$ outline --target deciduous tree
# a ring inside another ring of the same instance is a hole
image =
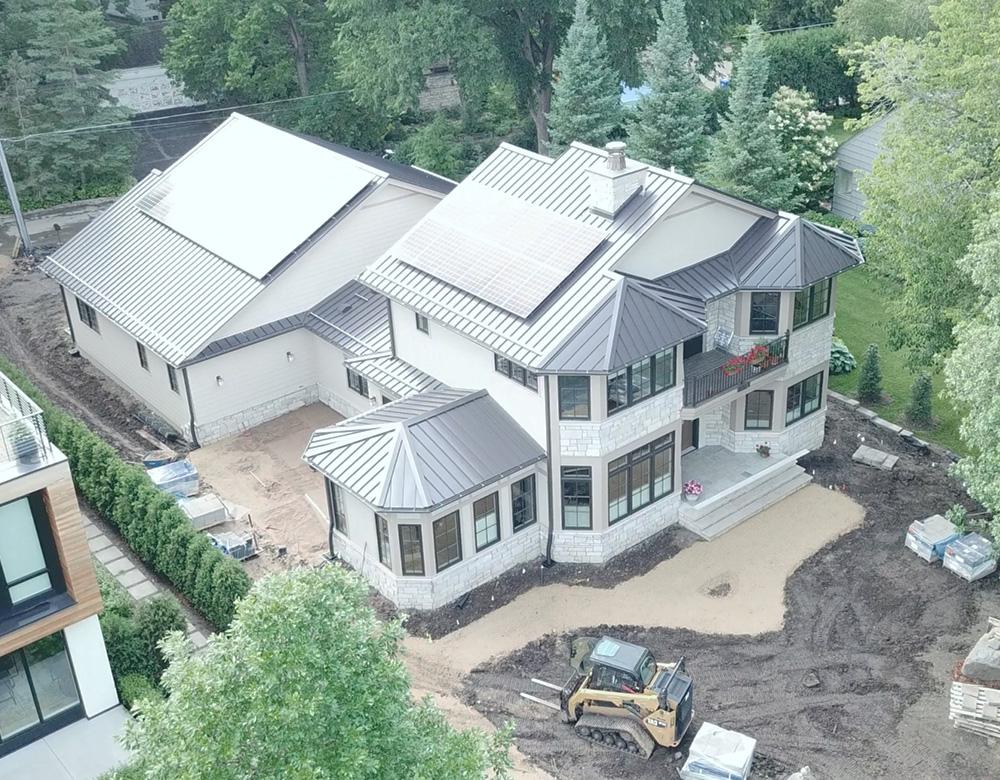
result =
[[[930,2],[926,0],[845,0],[835,9],[836,25],[849,44],[864,44],[889,36],[904,39],[912,39],[921,37],[929,31],[932,25],[929,10]]]
[[[779,135],[781,146],[787,157],[789,170],[797,182],[795,194],[804,206],[815,206],[829,193],[835,161],[836,141],[826,133],[832,121],[831,116],[816,109],[815,101],[809,93],[781,86],[774,95],[770,118],[771,125]]]

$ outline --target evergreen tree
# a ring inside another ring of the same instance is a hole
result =
[[[664,0],[662,15],[646,76],[652,92],[641,101],[629,126],[630,153],[638,159],[666,168],[673,166],[682,172],[692,172],[703,159],[706,144],[707,96],[700,85],[692,64],[693,52],[689,37],[683,0]]]
[[[913,423],[923,426],[929,426],[933,423],[932,400],[933,395],[931,375],[924,370],[916,376],[911,388],[911,397],[906,413],[908,419]]]
[[[779,135],[769,121],[771,98],[767,91],[769,64],[765,51],[762,28],[754,22],[748,29],[746,44],[736,62],[728,113],[722,118],[720,130],[711,140],[709,157],[701,174],[708,183],[726,192],[770,208],[792,208],[797,205],[793,194],[797,184],[795,176],[789,173],[788,160],[780,145]]]
[[[601,147],[609,140],[612,131],[621,124],[620,92],[618,77],[610,64],[606,44],[597,26],[587,15],[586,0],[578,0],[574,18],[561,52],[554,62],[558,78],[554,87],[551,109],[548,114],[551,154],[558,154],[575,140]]]
[[[857,392],[859,401],[870,403],[876,403],[881,400],[882,392],[881,384],[882,380],[879,349],[877,344],[873,343],[867,347],[862,363],[859,375]]]

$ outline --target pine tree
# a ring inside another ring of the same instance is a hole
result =
[[[770,208],[793,208],[797,205],[793,194],[797,184],[796,178],[790,174],[787,157],[780,144],[779,136],[768,120],[772,101],[766,91],[769,63],[764,47],[763,30],[755,23],[748,28],[746,43],[736,63],[728,113],[722,118],[720,130],[712,137],[709,157],[701,174],[708,183],[726,192]]]
[[[931,376],[925,371],[917,374],[912,385],[910,402],[906,411],[907,418],[914,424],[927,427],[933,423],[933,411],[932,406],[933,392]]]
[[[882,380],[878,344],[872,343],[867,348],[862,361],[859,375],[857,392],[859,401],[870,403],[876,403],[881,400],[882,392],[881,384]]]
[[[682,172],[692,173],[703,160],[706,147],[707,95],[701,87],[692,65],[693,51],[688,34],[688,27],[683,0],[665,0],[662,7],[662,15],[646,75],[652,93],[642,99],[629,125],[629,140],[633,157],[664,168],[674,167]]]
[[[621,114],[619,80],[610,64],[606,44],[596,24],[587,15],[586,0],[577,0],[574,21],[568,30],[565,42],[554,66],[559,77],[554,86],[551,109],[548,114],[550,138],[549,152],[556,155],[575,140],[602,147],[608,140],[611,134],[621,123]]]

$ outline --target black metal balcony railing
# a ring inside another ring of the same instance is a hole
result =
[[[746,389],[752,380],[786,363],[788,359],[788,345],[789,335],[787,332],[778,338],[763,344],[756,345],[739,356],[718,348],[709,352],[698,354],[684,361],[684,405],[689,407],[699,405],[712,398],[733,389]]]

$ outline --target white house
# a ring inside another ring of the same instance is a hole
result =
[[[856,241],[836,231],[726,195],[677,174],[635,163],[624,156],[624,144],[610,144],[606,151],[575,143],[556,160],[504,144],[362,274],[359,281],[388,299],[393,357],[443,385],[315,433],[303,457],[326,477],[333,547],[388,597],[403,607],[434,608],[534,557],[600,563],[677,521],[709,539],[810,482],[795,460],[823,440],[827,370],[833,327],[835,275],[863,262]],[[698,503],[681,502],[682,484],[698,481],[703,491]]]
[[[153,171],[82,232],[42,263],[43,270],[60,283],[73,340],[82,355],[153,411],[155,426],[200,444],[229,435],[321,398],[350,414],[370,407],[367,388],[363,396],[350,390],[345,360],[371,357],[371,375],[360,362],[353,371],[390,397],[436,384],[411,367],[391,358],[386,317],[377,318],[381,331],[368,339],[347,339],[341,330],[323,324],[331,306],[340,305],[336,317],[345,317],[344,309],[388,305],[378,296],[345,286],[433,207],[454,183],[403,165],[283,131],[235,113],[165,172]]]
[[[875,160],[881,151],[882,139],[892,116],[890,113],[862,129],[839,146],[836,155],[834,190],[831,206],[832,212],[842,217],[856,221],[860,219],[867,201],[859,186],[861,179],[872,171]]]

